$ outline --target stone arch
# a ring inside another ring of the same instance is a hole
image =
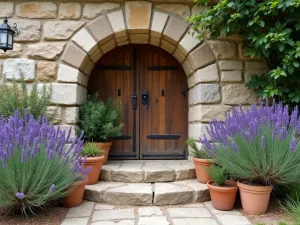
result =
[[[189,136],[197,138],[205,132],[206,123],[213,117],[222,118],[225,112],[230,110],[234,104],[250,104],[256,102],[256,96],[247,90],[243,83],[247,77],[242,71],[246,67],[253,70],[257,68],[256,62],[242,62],[245,58],[239,49],[240,39],[236,38],[211,41],[206,40],[202,42],[189,33],[190,25],[182,18],[177,15],[154,9],[151,2],[135,1],[127,1],[124,8],[120,8],[99,16],[87,24],[74,34],[69,42],[60,60],[57,78],[57,83],[52,84],[57,91],[53,94],[54,102],[63,105],[79,105],[85,102],[87,93],[86,89],[89,75],[95,63],[106,53],[118,46],[129,44],[148,44],[160,47],[174,56],[182,66],[186,74],[189,88]],[[68,94],[64,98],[60,97],[61,92]]]

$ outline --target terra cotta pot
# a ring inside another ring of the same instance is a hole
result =
[[[208,181],[212,180],[211,176],[207,173],[206,169],[210,168],[211,164],[212,166],[212,161],[207,159],[193,158],[196,173],[198,182],[205,184],[207,184]]]
[[[73,189],[68,195],[63,198],[64,205],[69,208],[75,207],[80,206],[83,200],[83,198],[86,182],[87,184],[87,180],[84,181],[76,182],[74,185]]]
[[[87,167],[91,167],[91,172],[88,174],[87,179],[87,184],[90,185],[95,184],[98,182],[101,171],[102,166],[104,162],[105,158],[104,156],[100,156],[98,157],[87,157],[86,160],[85,165],[84,163],[83,169],[86,169]],[[83,161],[83,158],[82,159]]]
[[[264,214],[267,210],[269,202],[271,191],[272,193],[272,186],[255,186],[249,185],[239,182],[237,182],[240,192],[242,206],[244,211],[249,213],[256,214]]]
[[[213,185],[213,181],[209,181],[207,184],[209,190],[213,207],[219,210],[226,211],[232,210],[233,209],[236,198],[236,194],[238,190],[238,187],[236,182],[234,181],[228,180],[224,183],[228,185],[228,187],[222,187]]]
[[[96,144],[104,153],[103,155],[105,158],[103,162],[103,165],[107,163],[107,161],[109,153],[112,143],[113,142],[102,142],[104,143],[98,142],[93,143]]]

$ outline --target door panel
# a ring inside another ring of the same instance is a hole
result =
[[[131,159],[139,158],[144,159],[186,158],[185,150],[187,149],[185,142],[187,137],[188,111],[187,90],[188,90],[186,77],[179,63],[171,56],[166,52],[156,47],[145,45],[130,45],[118,48],[103,56],[90,76],[88,87],[89,92],[98,92],[100,100],[106,101],[109,97],[119,101],[123,113],[122,120],[124,124],[122,135],[118,140],[114,140],[110,155],[110,158]],[[142,101],[143,93],[149,94],[149,99],[148,103]],[[133,108],[133,96],[137,95],[137,103],[135,111]],[[131,137],[127,140],[119,140],[128,136]]]

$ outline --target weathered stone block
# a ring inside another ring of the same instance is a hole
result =
[[[93,53],[98,47],[96,41],[94,39],[88,32],[85,28],[83,28],[79,31],[78,31],[72,39],[72,40],[84,50],[88,53]]]
[[[190,16],[190,10],[188,5],[178,4],[160,4],[156,5],[156,9],[157,7],[159,10],[168,12],[172,14],[178,15],[179,16],[183,18],[181,19],[185,19]]]
[[[268,68],[267,64],[263,61],[247,61],[245,64],[245,69],[248,70],[268,70]]]
[[[89,3],[85,4],[85,6],[83,12],[83,17],[89,19],[93,19],[100,15],[104,14],[112,10],[120,7],[120,4],[118,3],[104,2],[106,3]]]
[[[168,41],[174,44],[177,44],[180,39],[183,35],[189,26],[188,23],[182,20],[177,17],[174,16],[170,18],[163,33],[163,37]]]
[[[215,60],[215,58],[213,54],[207,44],[203,44],[195,49],[196,50],[192,51],[188,57],[188,60],[191,66],[192,70],[195,70],[209,64],[213,63]]]
[[[161,42],[161,48],[165,50],[171,54],[175,51],[176,47],[177,46],[175,46],[167,41],[166,41],[162,39]]]
[[[92,218],[92,222],[97,221],[103,221],[114,220],[135,219],[134,210],[134,208],[129,208],[125,209],[103,210],[94,212]]]
[[[16,58],[21,56],[23,51],[23,48],[21,44],[15,43],[14,42],[13,50],[9,50],[6,52],[5,52],[1,50],[0,53],[0,59],[3,58]]]
[[[149,30],[151,14],[152,4],[151,2],[141,1],[126,1],[125,3],[126,21],[129,32],[138,33],[143,32],[141,33],[147,32],[148,28]]]
[[[150,163],[146,164],[147,165],[143,166],[144,174],[145,176],[144,181],[148,183],[155,182],[159,182],[174,181],[175,177],[174,170],[165,166],[159,165],[154,165]]]
[[[65,21],[49,21],[44,24],[44,40],[67,40],[80,28],[85,24],[85,22]]]
[[[200,103],[215,103],[220,102],[221,98],[221,96],[219,84],[199,84],[194,87],[195,91],[195,93],[193,97],[194,99],[194,101],[193,101],[195,104]]]
[[[87,89],[80,86],[76,84],[64,84],[54,83],[52,84],[53,90],[51,101],[56,104],[69,105],[78,105],[82,104],[86,102],[87,96]]]
[[[219,120],[224,120],[225,118],[225,113],[230,111],[232,107],[231,106],[221,105],[196,105],[198,106],[194,106],[192,112],[192,120],[195,121],[208,122],[215,118]]]
[[[28,48],[28,52],[27,54],[29,58],[40,59],[53,60],[58,59],[58,58],[62,53],[64,49],[65,43],[60,43],[62,42],[56,43],[52,43],[54,42],[48,43],[50,42],[46,43],[32,44],[27,46]]]
[[[147,34],[130,34],[130,37],[131,43],[143,44],[147,44],[149,39],[149,35]]]
[[[178,61],[180,63],[182,63],[185,59],[186,58],[184,54],[178,49],[177,48],[173,55]]]
[[[173,218],[207,218],[212,217],[212,216],[206,208],[169,208],[168,211],[169,215]]]
[[[13,39],[17,42],[40,41],[41,31],[41,24],[39,21],[27,20],[11,20],[10,23],[12,24],[16,23],[18,26],[19,34]]]
[[[237,57],[237,51],[235,43],[231,42],[223,41],[209,41],[208,43],[210,47],[214,53],[217,59],[233,59]]]
[[[88,24],[88,28],[97,41],[101,44],[102,44],[113,38],[113,31],[110,25],[105,16],[101,16],[92,22]],[[101,27],[101,29],[98,28]]]
[[[81,83],[83,74],[78,70],[73,68],[66,65],[60,64],[59,66],[57,80],[58,82],[69,83]]]
[[[0,18],[8,17],[12,17],[13,15],[14,6],[14,2],[3,2],[1,3],[0,1]]]
[[[8,59],[4,61],[3,70],[3,75],[6,79],[13,80],[11,79],[20,80],[23,75],[24,80],[28,81],[33,80],[34,80],[35,76],[35,61],[26,59]]]
[[[226,82],[241,82],[242,80],[242,72],[240,71],[222,71],[221,76],[221,81]]]
[[[187,59],[182,65],[183,68],[185,72],[186,76],[188,76],[193,72],[192,67],[190,64],[190,63]]]
[[[190,33],[192,31],[190,31],[188,32],[187,32],[181,41],[180,40],[179,47],[180,51],[184,53],[185,54],[187,54],[189,52],[199,44],[200,44],[200,40],[194,35],[194,36]]]
[[[168,14],[163,13],[155,11],[154,11],[152,20],[151,29],[151,34],[152,36],[160,38],[163,30],[166,24],[168,18]]]
[[[200,138],[198,137],[203,137],[205,134],[208,139],[209,139],[210,136],[209,135],[207,132],[206,128],[207,124],[199,123],[192,123],[194,124],[190,124],[188,130],[189,128],[188,133],[189,135],[188,136],[190,137],[198,140]]]
[[[216,64],[212,64],[212,65],[206,67],[202,69],[198,70],[194,73],[194,80],[195,84],[199,83],[212,82],[218,82],[219,80],[219,74],[218,69]]]
[[[114,13],[109,13],[107,16],[109,20],[113,30],[116,38],[121,37],[126,35],[126,30],[125,23],[124,19],[123,12],[121,9],[120,11],[112,12]]]
[[[66,107],[65,110],[65,120],[67,124],[74,124],[78,122],[79,112],[79,107]]]
[[[151,216],[151,217],[154,216],[161,216],[163,215],[163,211],[158,207],[142,207],[138,209],[138,214],[140,217]]]
[[[85,52],[84,51],[73,44],[69,44],[69,45],[66,49],[62,57],[62,60],[67,63],[76,67],[77,68],[79,68],[87,56]]]
[[[47,108],[47,112],[46,112],[50,119],[51,118],[52,118],[51,121],[52,124],[58,124],[62,122],[61,113],[62,112],[61,107],[52,106],[48,106]]]
[[[37,63],[37,77],[39,81],[46,82],[52,82],[56,80],[57,68],[57,63],[55,62],[49,62],[41,61]]]
[[[59,8],[59,18],[62,19],[80,19],[81,15],[81,4],[79,3],[73,2],[69,2],[71,3],[60,3]]]
[[[252,104],[257,103],[257,97],[254,91],[253,90],[249,90],[245,85],[246,84],[227,84],[229,85],[225,85],[222,87],[223,99],[224,104],[234,105],[243,104]]]
[[[17,16],[24,18],[48,18],[48,19],[52,18],[56,18],[57,7],[55,3],[51,2],[25,2],[17,5],[16,12]]]
[[[220,70],[227,71],[239,71],[243,70],[243,62],[241,61],[232,61],[223,60],[219,61],[219,64]]]
[[[144,181],[144,172],[141,168],[141,165],[139,164],[130,164],[128,165],[123,165],[119,168],[115,169],[116,170],[111,171],[111,178],[113,181],[124,182],[139,183]]]
[[[113,39],[104,44],[100,47],[103,53],[104,54],[110,51],[116,47],[115,40]]]

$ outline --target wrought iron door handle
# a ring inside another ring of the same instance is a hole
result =
[[[146,105],[148,110],[150,103],[150,94],[148,88],[147,91],[142,93],[142,105]]]

